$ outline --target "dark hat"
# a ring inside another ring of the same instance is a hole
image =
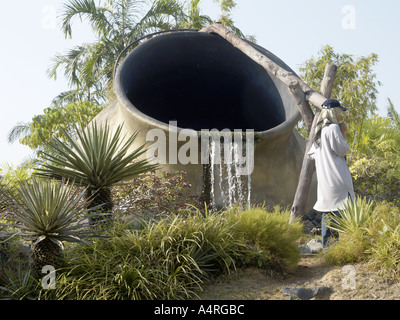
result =
[[[327,99],[322,105],[323,108],[329,109],[337,107],[341,108],[343,111],[347,111],[348,109],[342,106],[341,105],[339,101],[334,99]]]

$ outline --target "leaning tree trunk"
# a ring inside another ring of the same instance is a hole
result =
[[[290,221],[292,222],[297,218],[304,216],[305,212],[306,202],[308,197],[312,179],[315,168],[315,161],[308,159],[308,153],[313,143],[314,139],[315,131],[319,116],[320,111],[317,107],[315,115],[312,113],[304,117],[309,132],[309,136],[306,140],[306,146],[298,184],[295,195],[291,211]],[[328,63],[325,68],[324,76],[321,85],[321,92],[325,98],[330,98],[335,80],[338,66]],[[298,94],[297,96],[299,100],[299,109],[311,109],[306,100],[302,99],[302,95]],[[309,126],[310,122],[312,126]]]
[[[97,189],[92,188],[88,188],[86,192],[86,200],[87,198],[89,203],[88,206],[88,213],[90,217],[90,222],[92,226],[100,224],[108,224],[112,219],[113,202],[112,199],[111,187],[105,187]]]

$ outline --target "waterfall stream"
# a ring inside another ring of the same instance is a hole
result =
[[[210,178],[211,190],[210,199],[213,210],[232,207],[235,205],[246,206],[250,206],[251,192],[251,172],[247,164],[248,171],[244,172],[244,158],[243,154],[248,151],[245,144],[240,138],[240,141],[229,139],[225,139],[223,143],[216,139],[210,139]]]

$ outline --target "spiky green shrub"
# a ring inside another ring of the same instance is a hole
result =
[[[56,178],[60,180],[67,179],[85,187],[88,199],[90,199],[90,208],[96,208],[103,213],[109,213],[110,219],[113,206],[111,187],[118,182],[133,179],[145,173],[156,169],[157,165],[151,164],[145,159],[140,158],[146,151],[143,145],[131,150],[136,138],[137,132],[129,137],[123,136],[121,124],[113,132],[109,124],[99,125],[94,122],[84,128],[76,129],[77,137],[73,136],[67,132],[63,132],[67,143],[55,137],[48,145],[49,153],[43,152],[42,158],[45,162],[42,167],[38,168],[36,174],[40,176]]]
[[[373,212],[374,204],[372,201],[362,197],[356,197],[353,202],[351,199],[345,203],[343,209],[338,210],[340,215],[329,215],[327,220],[327,224],[330,228],[339,232],[340,233],[352,234],[360,232],[365,232],[365,228],[368,222],[371,217]]]
[[[94,237],[93,232],[88,229],[87,218],[83,215],[85,206],[83,200],[85,190],[79,190],[75,188],[70,184],[47,180],[39,180],[33,177],[32,182],[26,182],[20,183],[17,192],[17,197],[10,202],[10,212],[5,213],[3,217],[6,223],[1,224],[8,228],[9,236],[18,236],[26,240],[31,242],[32,254],[31,267],[33,276],[40,278],[42,267],[46,265],[51,265],[56,268],[61,266],[62,262],[63,248],[63,242],[82,242],[84,238]]]
[[[367,259],[367,251],[371,245],[371,239],[368,233],[368,228],[371,224],[373,220],[374,202],[362,197],[356,196],[353,202],[351,199],[344,205],[343,209],[339,210],[340,216],[333,215],[329,215],[327,219],[327,224],[330,228],[339,232],[339,241],[326,252],[325,259],[328,263],[341,265],[345,264],[358,262]]]

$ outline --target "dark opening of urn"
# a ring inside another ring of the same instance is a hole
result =
[[[177,121],[178,127],[198,130],[205,129],[253,129],[257,131],[264,131],[273,128],[286,121],[294,111],[288,110],[276,85],[267,72],[259,65],[219,36],[196,32],[179,32],[155,37],[138,46],[125,60],[118,76],[118,85],[133,107],[147,116],[168,124],[171,121]],[[281,64],[283,63],[267,50],[261,48],[264,53]]]

